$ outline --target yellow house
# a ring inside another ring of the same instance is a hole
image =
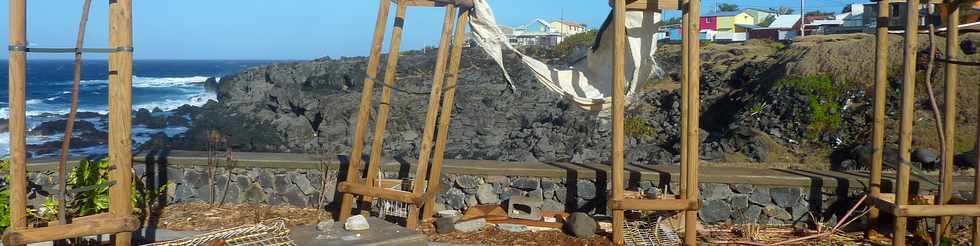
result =
[[[755,18],[749,14],[743,11],[728,11],[724,12],[719,12],[711,13],[701,17],[700,23],[702,29],[714,30],[720,32],[734,32],[736,24],[755,25]]]

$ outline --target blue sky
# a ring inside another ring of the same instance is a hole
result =
[[[137,59],[311,59],[321,57],[359,56],[367,54],[370,44],[378,1],[372,0],[134,0],[134,39]],[[594,27],[599,26],[609,10],[606,0],[490,0],[500,23],[513,26],[525,24],[535,18],[558,19],[562,17]],[[82,0],[59,1],[28,1],[28,33],[31,44],[38,47],[73,47]],[[412,8],[408,11],[403,49],[414,49],[436,44],[444,9],[426,8]],[[105,47],[107,43],[106,0],[93,0],[93,4],[86,43],[88,47]],[[799,0],[703,0],[704,12],[712,12],[716,3],[733,3],[743,7],[765,8],[783,6],[799,9]],[[838,11],[846,4],[867,1],[857,0],[809,0],[807,10]],[[0,28],[0,36],[8,37],[8,26],[5,22]],[[8,4],[0,4],[0,13],[7,17]],[[62,56],[32,55],[31,58],[61,58]],[[5,59],[8,53],[3,48],[0,54]],[[677,16],[677,12],[667,12],[666,16]],[[99,54],[87,58],[103,58]]]

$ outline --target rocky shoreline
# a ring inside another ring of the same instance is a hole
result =
[[[872,60],[873,35],[864,34],[807,37],[788,44],[753,40],[740,44],[708,44],[702,54],[702,159],[717,162],[800,163],[820,167],[859,169],[866,165],[869,150],[865,147],[870,140],[872,65],[866,62]],[[187,127],[187,132],[171,137],[158,132],[139,149],[167,148],[189,150],[206,150],[212,134],[222,135],[234,150],[258,152],[348,153],[366,64],[364,57],[285,63],[252,68],[224,78],[216,86],[217,99],[199,107],[186,106],[169,112],[136,111],[134,123],[149,127]],[[518,88],[516,92],[510,91],[495,64],[480,50],[469,48],[464,51],[456,103],[445,158],[511,161],[538,161],[603,162],[609,159],[610,135],[607,121],[576,108],[542,88],[512,54],[505,54],[508,70]],[[657,61],[666,73],[663,78],[644,84],[627,109],[627,162],[640,165],[677,163],[679,159],[679,45],[665,44],[658,50]],[[434,58],[433,52],[404,52],[400,61],[384,153],[395,158],[413,159],[417,157]],[[976,132],[976,95],[959,95],[961,108],[957,121],[963,134]],[[924,168],[935,166],[937,142],[925,137],[916,137],[916,160]],[[976,92],[980,76],[977,70],[962,69],[960,91]],[[897,119],[899,74],[893,74],[888,111],[891,126]],[[925,103],[920,104],[916,132],[925,135],[934,130]],[[973,149],[974,142],[966,142],[956,148],[961,154],[957,164],[971,166],[977,161],[966,152]],[[898,127],[888,127],[889,141],[893,141]],[[564,62],[560,57],[545,60],[555,65]],[[895,42],[891,54],[897,57],[900,42]],[[980,35],[970,34],[963,39],[979,40]]]

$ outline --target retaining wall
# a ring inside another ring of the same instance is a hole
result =
[[[173,151],[144,154],[136,158],[135,172],[138,177],[145,177],[153,185],[169,183],[167,203],[210,201],[212,180],[215,188],[216,199],[229,203],[262,203],[308,207],[316,207],[322,193],[328,206],[339,203],[340,194],[335,191],[337,180],[345,178],[346,160],[343,156],[320,157],[302,154],[236,153],[230,163],[222,156],[218,156],[213,181],[208,173],[206,152]],[[859,172],[838,172],[813,170],[718,167],[701,167],[700,192],[704,207],[698,214],[704,223],[742,223],[787,224],[810,221],[814,218],[823,222],[833,222],[847,210],[866,188],[867,174]],[[490,161],[446,160],[441,181],[443,190],[436,198],[437,208],[463,210],[472,205],[505,203],[512,196],[523,196],[542,200],[545,210],[581,211],[597,214],[606,214],[606,199],[610,185],[608,166],[600,164],[547,163],[537,162],[513,163]],[[677,193],[678,166],[637,166],[627,165],[627,190],[642,192],[652,197]],[[39,187],[39,194],[54,192],[54,163],[39,162],[29,165],[30,177]],[[382,164],[384,178],[405,178],[413,175],[415,165],[408,161],[384,160]],[[965,191],[972,190],[972,177],[957,178],[956,189]],[[926,183],[913,182],[922,195],[936,189]],[[885,179],[883,190],[891,190],[891,180]],[[43,200],[43,194],[32,199],[35,204]]]

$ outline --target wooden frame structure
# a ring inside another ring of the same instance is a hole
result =
[[[346,180],[338,185],[338,191],[344,193],[341,204],[339,219],[346,220],[351,214],[355,195],[361,195],[361,214],[369,214],[370,204],[374,197],[402,202],[409,205],[409,211],[405,226],[413,230],[417,226],[420,213],[426,218],[431,217],[433,210],[432,205],[436,194],[441,190],[439,180],[444,151],[453,104],[466,27],[469,22],[469,9],[460,8],[459,18],[457,20],[457,7],[454,1],[412,0],[380,0],[380,4],[371,52],[368,62],[367,75],[363,86],[362,95],[347,173]],[[381,151],[390,109],[391,95],[394,85],[402,32],[405,21],[406,9],[411,6],[420,7],[442,7],[446,9],[441,35],[422,139],[419,159],[411,192],[397,191],[376,185],[376,179],[380,170]],[[395,2],[397,7],[381,97],[378,106],[370,158],[367,168],[366,178],[360,178],[364,145],[364,137],[368,126],[382,44],[391,2]],[[436,132],[436,120],[439,121],[438,136]],[[433,139],[437,136],[435,147],[433,152]],[[450,41],[452,41],[452,52],[450,60]],[[432,166],[429,165],[431,155]]]
[[[66,239],[90,235],[113,234],[115,245],[132,245],[131,232],[139,228],[139,221],[132,213],[131,194],[132,172],[131,114],[132,100],[132,7],[131,0],[114,0],[109,2],[109,49],[84,49],[36,48],[28,47],[26,28],[26,0],[10,0],[9,15],[9,83],[10,176],[11,227],[3,234],[2,239],[5,245],[25,245],[31,243]],[[109,189],[110,203],[108,213],[76,218],[73,223],[52,225],[39,228],[28,228],[26,214],[27,193],[26,176],[27,159],[26,153],[26,61],[28,52],[64,53],[84,52],[109,53],[109,107],[109,143],[110,179],[116,183]]]
[[[905,31],[901,118],[899,138],[900,146],[900,160],[897,173],[894,200],[886,199],[890,194],[881,194],[883,154],[885,135],[885,113],[888,79],[888,23],[890,2],[905,2],[910,6],[920,6],[920,0],[878,0],[879,9],[876,48],[873,148],[872,164],[869,179],[869,202],[871,206],[869,232],[874,228],[881,211],[895,216],[893,245],[905,245],[907,229],[907,221],[909,217],[939,217],[938,235],[943,235],[942,231],[949,225],[949,216],[963,216],[976,217],[973,243],[980,246],[980,199],[976,199],[972,204],[950,204],[953,191],[953,169],[954,149],[948,146],[942,154],[942,177],[940,191],[934,205],[909,205],[912,137],[915,105],[916,68],[919,28],[919,11],[907,11]],[[955,145],[956,103],[958,76],[958,65],[952,62],[945,62],[945,118],[942,131],[946,137],[944,145],[949,146]],[[977,0],[928,0],[927,3],[946,4],[951,8],[946,15],[948,22],[946,51],[947,57],[942,61],[951,61],[957,58],[959,37],[959,6],[965,2],[973,2]],[[978,170],[975,182],[975,192],[980,191],[980,165]]]
[[[671,0],[611,0],[614,10],[615,50],[613,67],[614,72],[613,83],[613,127],[612,192],[609,202],[613,220],[613,243],[620,245],[624,244],[625,210],[666,211],[682,211],[685,228],[683,245],[697,245],[697,232],[698,212],[700,208],[698,177],[700,134],[700,42],[699,34],[700,0],[685,0],[681,1]],[[678,199],[657,200],[625,199],[624,194],[624,153],[625,93],[624,89],[625,73],[624,59],[625,55],[625,11],[664,10],[666,9],[680,9],[682,13],[682,24],[681,113],[681,166]]]
[[[453,33],[453,23],[457,6],[453,1],[414,0],[381,0],[371,54],[368,61],[367,76],[365,80],[346,181],[339,184],[338,191],[344,193],[341,205],[339,219],[344,220],[351,215],[355,195],[362,196],[361,213],[368,212],[371,196],[409,203],[411,208],[406,226],[411,229],[417,227],[420,211],[424,207],[422,218],[430,218],[435,194],[440,191],[439,180],[455,93],[464,32],[468,19],[467,9],[462,9],[456,24],[447,79],[445,74],[450,37]],[[624,243],[624,210],[684,211],[686,228],[697,228],[697,212],[701,205],[698,197],[699,123],[700,100],[699,95],[700,59],[699,22],[700,0],[666,0],[662,1],[646,0],[609,0],[614,10],[615,49],[614,57],[613,128],[612,193],[608,203],[613,215],[613,241],[619,244]],[[625,11],[665,10],[666,9],[683,9],[685,27],[683,49],[682,163],[679,199],[659,200],[625,199],[624,181],[625,45],[626,34]],[[419,159],[411,192],[393,191],[374,185],[378,173],[384,134],[390,108],[390,96],[394,81],[405,11],[408,6],[445,7],[446,12],[423,134]],[[377,112],[373,143],[365,178],[361,178],[363,146],[373,100],[373,91],[390,5],[389,1],[396,2],[397,8],[382,92]],[[685,245],[696,245],[696,230],[686,230]],[[436,129],[438,115],[438,132],[434,150],[431,142]]]

